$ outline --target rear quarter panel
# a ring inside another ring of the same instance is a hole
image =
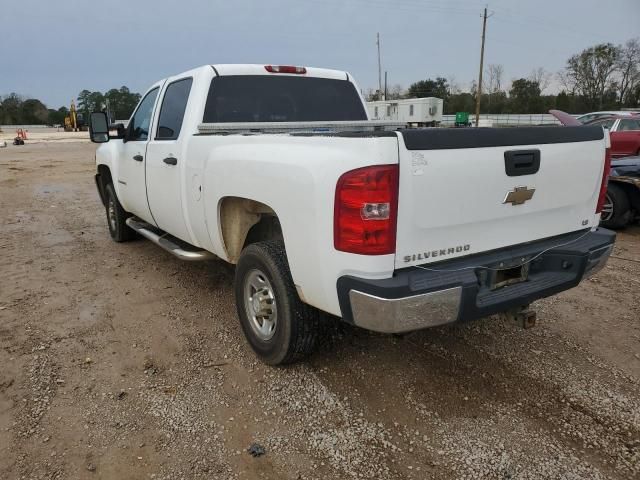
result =
[[[326,136],[257,135],[201,136],[191,138],[188,155],[191,171],[186,176],[202,175],[204,222],[194,228],[201,244],[223,259],[228,259],[220,229],[219,212],[222,199],[230,196],[251,199],[267,205],[276,212],[282,227],[286,251],[293,280],[305,302],[335,315],[340,315],[335,282],[340,276],[349,274],[369,278],[387,278],[394,271],[394,255],[370,256],[349,254],[335,250],[333,244],[333,218],[335,187],[339,177],[347,171],[369,165],[398,163],[398,137],[347,138]],[[197,165],[197,158],[203,159],[203,165]]]

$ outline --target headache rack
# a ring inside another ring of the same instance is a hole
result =
[[[364,121],[298,122],[252,122],[218,123],[202,123],[198,125],[198,130],[199,134],[217,135],[240,134],[253,134],[270,133],[275,134],[280,133],[284,134],[293,133],[319,133],[364,132],[389,131],[397,130],[406,127],[406,124],[392,121],[376,121],[362,120]]]

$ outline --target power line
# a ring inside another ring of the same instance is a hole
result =
[[[476,11],[468,8],[459,8],[436,4],[430,5],[426,3],[404,3],[400,0],[395,0],[393,3],[388,0],[353,0],[349,1],[339,0],[305,0],[309,2],[321,4],[326,7],[328,3],[333,3],[343,7],[347,5],[357,3],[367,7],[380,8],[385,10],[402,11],[426,11],[438,13],[443,13],[467,15],[472,15]]]
[[[557,22],[545,17],[533,15],[524,14],[520,11],[515,11],[508,8],[501,7],[495,9],[501,13],[501,17],[511,17],[510,19],[504,18],[496,18],[496,20],[510,24],[522,25],[530,28],[542,30],[566,36],[578,36],[594,38],[594,32],[581,31],[566,23]]]

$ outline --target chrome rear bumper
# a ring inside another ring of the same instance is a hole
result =
[[[360,327],[383,333],[399,333],[451,323],[457,320],[461,301],[462,287],[455,287],[449,289],[402,298],[388,299],[379,297],[355,290],[349,292],[353,315],[354,324]]]
[[[616,233],[600,228],[593,231],[581,231],[525,244],[439,263],[436,269],[409,268],[396,271],[390,279],[370,279],[348,276],[338,278],[337,287],[343,320],[363,328],[384,333],[400,333],[462,321],[467,321],[523,307],[538,299],[550,296],[574,287],[603,268],[612,252]],[[497,271],[522,267],[523,258],[527,260],[527,277],[522,281],[498,287]]]

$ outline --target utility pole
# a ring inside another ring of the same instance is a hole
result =
[[[486,33],[487,13],[487,9],[485,6],[483,16],[483,25],[482,36],[481,51],[479,73],[479,77],[477,90],[476,109],[475,113],[476,127],[478,127],[479,123],[480,108],[481,102],[482,89],[483,69],[484,56],[485,38]]]
[[[377,33],[377,38],[376,45],[377,43],[378,63],[379,88],[378,91],[380,96],[383,94],[382,87],[381,59],[380,46],[380,35],[381,34]]]
[[[386,100],[388,97],[388,90],[387,75],[387,71],[385,71],[384,82],[384,95],[383,100]]]

